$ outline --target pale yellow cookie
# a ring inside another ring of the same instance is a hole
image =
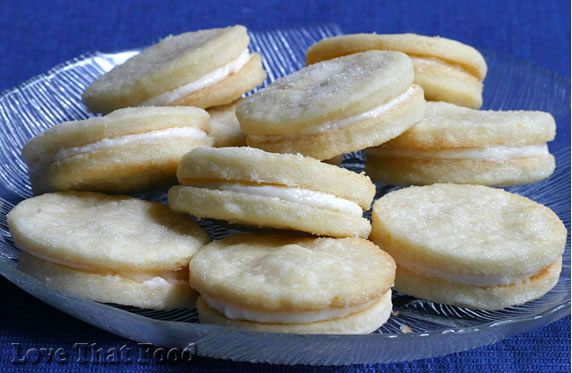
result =
[[[124,304],[155,309],[191,307],[196,296],[186,285],[188,277],[188,263],[197,250],[208,242],[207,234],[187,216],[172,212],[167,206],[130,197],[108,195],[89,192],[60,192],[32,198],[19,203],[7,216],[10,232],[16,246],[25,252],[19,264],[21,270],[51,286],[81,296],[98,301]]]
[[[237,319],[229,319],[222,313],[212,308],[206,303],[202,297],[198,298],[196,305],[201,323],[211,324],[236,329],[264,332],[306,334],[365,334],[373,332],[379,328],[390,316],[392,308],[391,297],[391,291],[388,291],[383,297],[364,310],[339,318],[308,323],[263,323]]]
[[[242,146],[246,145],[245,140],[245,135],[240,128],[238,120],[236,117],[236,109],[241,100],[240,99],[228,105],[219,106],[208,109],[208,112],[210,116],[210,128],[211,126],[210,136],[215,140],[214,147],[223,147]]]
[[[198,306],[200,321],[241,329],[293,333],[335,333],[344,334],[367,333],[376,330],[388,319],[391,309],[391,287],[394,281],[395,263],[391,257],[371,242],[357,238],[314,238],[280,234],[234,235],[207,245],[192,259],[190,266],[190,285],[201,294]]]
[[[30,180],[35,194],[63,190],[84,190],[117,193],[131,193],[145,191],[161,186],[176,183],[175,172],[182,156],[193,148],[213,145],[213,139],[208,136],[209,128],[209,114],[203,110],[191,107],[149,107],[121,109],[102,117],[96,117],[80,121],[65,122],[49,129],[30,140],[23,148],[22,155],[29,167]]]
[[[553,117],[548,113],[536,111],[483,111],[470,109],[442,102],[429,102],[427,106],[424,120],[398,137],[382,145],[367,150],[366,173],[380,183],[401,185],[443,183],[479,184],[495,186],[505,186],[532,183],[548,177],[553,173],[555,166],[555,159],[549,152],[546,142],[554,139],[556,126]]]
[[[277,81],[242,101],[236,112],[241,128],[247,134],[246,144],[268,151],[283,153],[300,153],[318,159],[328,159],[344,153],[378,145],[399,135],[422,119],[424,111],[423,91],[419,86],[413,85],[413,69],[409,58],[404,54],[397,52],[370,51],[327,61],[307,67]]]
[[[473,185],[437,184],[430,186],[412,187],[387,194],[376,202],[373,207],[371,240],[392,255],[398,265],[395,285],[395,289],[404,293],[438,302],[479,309],[497,309],[526,302],[541,297],[557,283],[561,267],[561,259],[568,232],[558,217],[551,210],[528,199],[499,189]]]
[[[168,195],[170,207],[176,211],[185,212],[201,218],[213,218],[238,223],[277,228],[298,230],[314,234],[338,237],[354,236],[367,237],[370,231],[370,223],[362,214],[369,208],[375,193],[375,187],[367,177],[339,167],[323,163],[311,158],[298,155],[268,153],[258,149],[244,147],[208,148],[195,149],[184,156],[178,169],[177,176],[181,185],[171,188]]]
[[[185,271],[180,270],[181,274],[171,278],[166,279],[160,276],[140,274],[130,274],[110,272],[91,272],[72,268],[39,258],[23,252],[18,260],[18,268],[23,272],[57,289],[99,302],[120,304],[133,306],[141,308],[161,310],[181,308],[194,308],[198,293],[189,286]]]
[[[415,71],[415,83],[422,86],[427,100],[436,101],[444,101],[473,108],[480,108],[482,104],[482,82],[486,76],[487,66],[483,56],[475,49],[465,44],[446,38],[425,36],[413,34],[388,34],[384,35],[370,34],[353,34],[327,38],[320,41],[309,48],[305,59],[308,65],[338,57],[370,50],[389,50],[402,52],[407,54],[411,57]]]
[[[562,257],[538,273],[525,280],[508,285],[474,286],[446,281],[436,278],[429,278],[401,267],[397,268],[399,274],[396,278],[395,287],[401,292],[421,298],[429,299],[435,302],[455,305],[475,309],[496,310],[515,305],[522,304],[541,297],[548,292],[557,284],[562,267]]]
[[[248,50],[249,38],[245,26],[234,26],[226,28],[211,29],[185,33],[175,36],[170,36],[143,51],[123,64],[116,67],[93,82],[83,94],[82,99],[90,111],[107,113],[117,109],[132,106],[142,106],[186,105],[204,108],[230,103],[262,83],[266,78],[266,74],[262,67],[260,55],[250,54]]]

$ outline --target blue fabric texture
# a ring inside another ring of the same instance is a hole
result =
[[[473,46],[513,55],[549,69],[561,75],[570,77],[570,2],[565,0],[549,1],[495,1],[479,0],[470,2],[449,0],[423,1],[353,1],[321,0],[304,2],[275,0],[257,1],[248,0],[190,1],[118,1],[108,0],[75,2],[63,0],[8,0],[3,2],[0,14],[0,26],[4,35],[0,44],[1,67],[0,72],[0,90],[7,89],[60,63],[88,51],[112,51],[150,45],[166,35],[203,28],[242,24],[252,29],[263,30],[329,22],[338,23],[346,33],[366,32],[391,33],[412,32],[453,38]]]
[[[285,28],[324,22],[336,23],[347,33],[364,32],[391,33],[411,32],[452,38],[479,48],[515,56],[546,68],[566,77],[570,78],[570,2],[565,0],[551,1],[498,1],[476,0],[469,2],[449,0],[423,1],[353,1],[319,0],[310,2],[273,0],[265,1],[238,0],[200,1],[123,1],[5,0],[0,7],[0,26],[3,36],[0,48],[2,63],[0,70],[0,91],[17,85],[29,78],[44,72],[55,65],[89,51],[111,51],[146,46],[167,35],[197,29],[242,24],[253,30]],[[282,370],[322,370],[309,367],[284,367],[196,358],[187,364],[161,363],[150,358],[141,364],[100,364],[70,360],[60,363],[42,358],[38,364],[18,364],[12,361],[19,348],[50,347],[73,351],[74,343],[94,343],[106,349],[126,345],[135,351],[138,347],[134,343],[82,323],[36,300],[2,278],[0,284],[3,300],[0,310],[0,371],[23,371],[34,368],[48,368],[58,372],[76,371],[81,368],[117,370],[121,369],[157,371],[170,370],[219,370],[260,371],[269,369]],[[504,340],[494,345],[436,358],[386,365],[339,367],[339,371],[376,370],[545,371],[570,371],[570,316],[543,328]]]

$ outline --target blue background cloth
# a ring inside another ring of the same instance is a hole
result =
[[[0,46],[2,65],[0,69],[0,90],[11,87],[60,63],[88,51],[112,51],[150,45],[166,35],[202,28],[242,24],[252,29],[263,30],[325,22],[337,23],[347,33],[364,32],[393,33],[412,32],[453,38],[473,46],[513,55],[542,66],[564,76],[570,77],[570,2],[566,0],[548,1],[491,1],[483,0],[461,1],[431,1],[427,0],[407,1],[348,1],[326,0],[310,1],[280,0],[156,1],[152,0],[134,1],[121,1],[107,0],[78,2],[59,0],[4,0],[1,5],[0,22],[3,37]]]
[[[167,35],[196,29],[241,24],[256,30],[292,27],[326,22],[337,23],[345,33],[363,32],[394,33],[408,32],[449,37],[482,49],[486,49],[519,57],[570,78],[570,2],[565,0],[555,1],[356,1],[252,1],[248,0],[208,1],[87,1],[79,2],[56,0],[4,0],[0,6],[0,18],[2,66],[0,70],[0,91],[15,86],[31,77],[44,72],[55,65],[88,51],[111,51],[146,46]],[[3,301],[0,307],[0,372],[37,367],[47,367],[71,372],[79,368],[125,368],[158,371],[169,369],[264,370],[271,366],[197,358],[189,365],[170,365],[151,360],[146,365],[88,365],[69,361],[65,364],[15,365],[11,363],[11,342],[27,347],[61,347],[72,352],[74,342],[97,343],[99,347],[118,347],[133,343],[80,322],[36,300],[1,278],[0,289]],[[508,339],[494,345],[437,358],[387,365],[343,367],[340,371],[382,369],[399,370],[403,369],[537,371],[570,371],[570,316],[546,327]]]

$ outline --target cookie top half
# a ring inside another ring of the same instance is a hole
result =
[[[230,147],[226,148],[196,148],[186,154],[179,165],[177,172],[177,178],[182,185],[196,185],[202,182],[236,182],[248,184],[267,184],[276,186],[297,187],[330,194],[356,202],[364,209],[368,209],[375,194],[375,186],[366,175],[360,174],[301,155],[269,153],[258,149],[247,147]]]
[[[178,270],[184,267],[199,248],[208,242],[207,234],[186,215],[173,212],[165,205],[159,203],[144,201],[133,197],[111,196],[99,193],[83,192],[60,192],[32,198],[19,203],[8,215],[9,228],[15,243],[19,248],[33,255],[55,263],[93,272],[166,271]]]
[[[486,75],[487,69],[486,62],[483,57],[475,48],[454,40],[440,37],[432,37],[408,33],[406,34],[356,34],[339,36],[323,39],[309,48],[306,57],[307,66],[312,64],[335,57],[371,50],[386,50],[399,51],[415,57],[434,57],[452,64],[457,65],[478,79],[483,80]]]
[[[48,156],[55,154],[58,150],[79,147],[97,142],[101,140],[175,128],[196,128],[209,133],[209,114],[204,110],[192,107],[141,107],[120,109],[101,117],[93,117],[85,120],[64,122],[49,129],[30,140],[24,147],[22,153],[24,160],[29,164],[36,161],[40,161]]]
[[[425,118],[418,124],[408,130],[398,137],[384,144],[384,147],[423,149],[458,148],[486,147],[501,145],[520,146],[538,144],[553,140],[555,136],[556,126],[554,119],[551,114],[539,111],[509,111],[475,110],[443,102],[427,102],[426,107]]]
[[[474,185],[436,184],[430,186],[406,188],[387,194],[375,203],[372,211],[373,229],[370,239],[392,255],[398,264],[410,268],[428,268],[433,271],[477,278],[506,276],[529,277],[557,261],[564,250],[567,234],[566,228],[555,213],[550,209],[524,197],[498,189]]]
[[[253,95],[244,99],[238,107],[236,113],[242,129],[247,135],[279,135],[304,131],[326,122],[355,116],[385,103],[403,93],[412,85],[414,76],[412,63],[405,54],[398,52],[369,51],[326,61],[307,67],[276,81]]]
[[[123,107],[134,106],[164,92],[173,90],[185,84],[196,80],[213,70],[226,64],[239,56],[248,46],[250,40],[245,27],[238,25],[233,27],[212,29],[184,33],[176,36],[170,36],[143,51],[123,64],[116,67],[95,81],[84,93],[82,98],[90,110],[94,112],[104,112]]]
[[[202,294],[223,301],[249,308],[273,311],[307,311],[356,306],[378,299],[388,292],[393,283],[395,274],[395,263],[389,255],[367,240],[355,238],[315,238],[281,234],[269,234],[251,235],[237,235],[213,242],[199,251],[190,264],[190,285]]]

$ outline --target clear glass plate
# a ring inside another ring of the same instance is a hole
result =
[[[198,324],[195,309],[160,312],[93,302],[52,289],[19,271],[16,266],[20,251],[14,247],[6,222],[6,215],[15,203],[32,195],[26,167],[20,155],[23,144],[33,136],[62,121],[89,117],[80,99],[82,91],[98,76],[135,54],[134,50],[110,54],[98,53],[87,54],[62,64],[46,73],[0,95],[0,273],[22,289],[49,304],[77,318],[115,334],[134,340],[162,346],[183,348],[193,342],[198,355],[240,361],[319,365],[388,362],[425,358],[464,350],[496,342],[506,337],[548,324],[570,314],[570,246],[566,248],[563,271],[556,287],[542,298],[526,304],[497,311],[476,311],[434,303],[399,294],[393,295],[394,313],[386,324],[375,333],[368,335],[292,335],[236,331],[215,326]],[[485,83],[484,109],[535,109],[551,112],[558,122],[558,137],[549,147],[557,160],[556,172],[550,179],[537,183],[508,189],[551,207],[570,228],[570,80],[514,58],[483,51],[490,69]],[[334,24],[312,27],[251,33],[251,48],[262,54],[269,82],[303,67],[305,50],[308,46],[324,37],[340,34],[341,30]],[[219,238],[245,228],[216,221],[200,220],[212,238]],[[343,166],[358,171],[363,169],[363,153],[359,152],[344,156]],[[165,202],[164,192],[142,196]],[[378,198],[393,188],[389,186],[378,185]]]

